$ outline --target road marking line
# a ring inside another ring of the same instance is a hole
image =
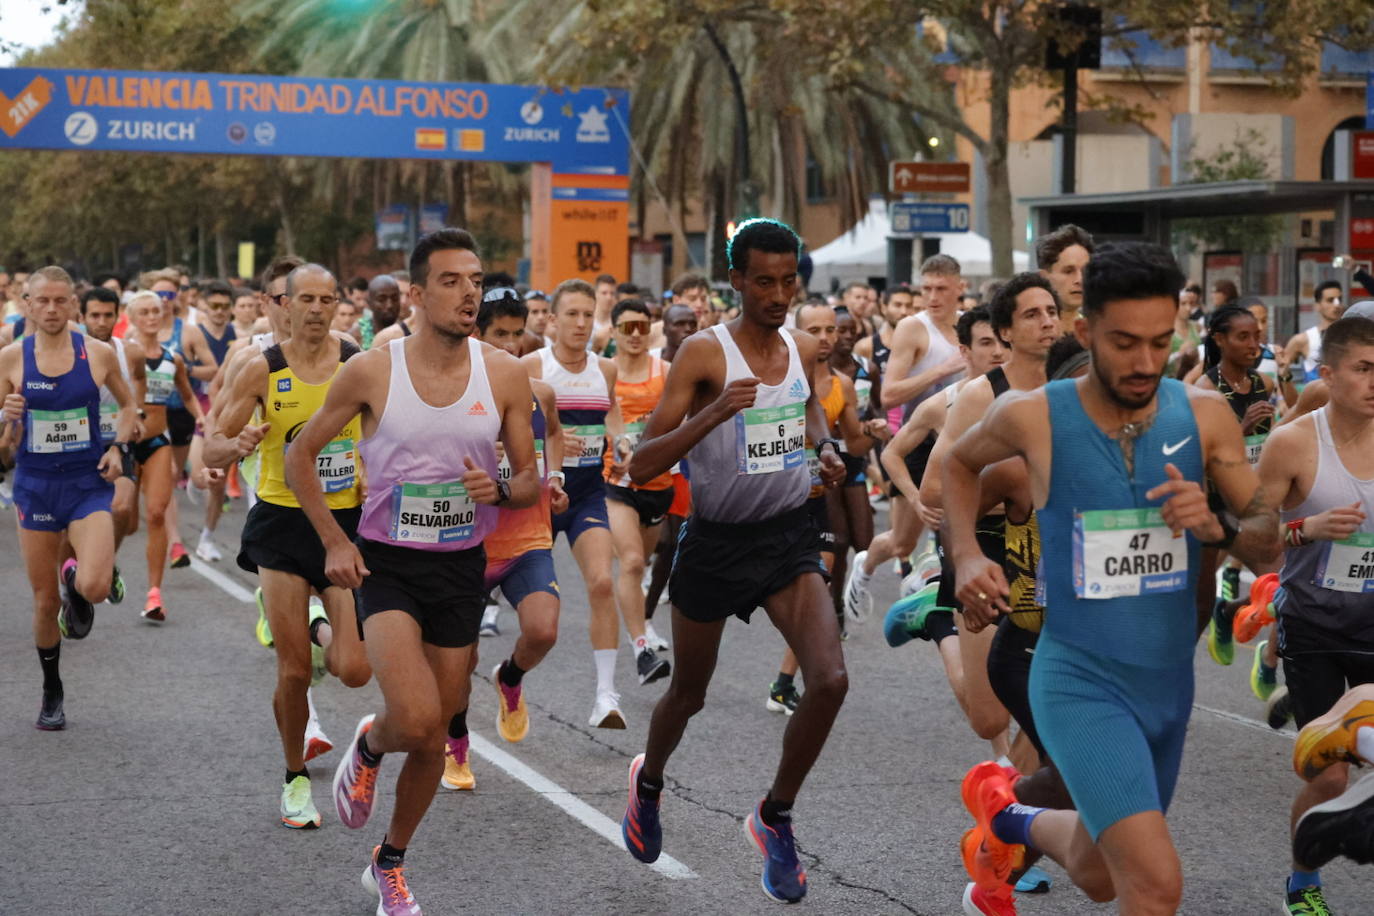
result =
[[[474,732],[469,732],[470,750],[521,782],[619,849],[624,850],[620,825],[571,793]],[[663,853],[650,867],[671,879],[691,879],[699,876],[683,863]]]
[[[254,603],[254,594],[225,574],[220,572],[209,565],[195,558],[191,558],[191,569],[237,600],[246,603]]]
[[[1297,734],[1295,730],[1288,728],[1277,730],[1273,729],[1266,723],[1240,715],[1206,706],[1201,704],[1194,703],[1192,708],[1203,711],[1232,722],[1270,734],[1295,740]]]

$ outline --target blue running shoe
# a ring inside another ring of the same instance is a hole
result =
[[[765,859],[761,880],[761,887],[766,895],[777,902],[794,903],[799,901],[806,895],[806,874],[797,857],[790,819],[776,826],[770,826],[763,822],[761,811],[762,799],[745,819],[744,832],[760,851]]]
[[[890,607],[884,618],[884,636],[891,647],[898,647],[915,638],[923,637],[926,618],[932,612],[940,609],[936,603],[940,584],[938,580],[928,583],[913,593],[899,600]]]
[[[1046,872],[1037,866],[1031,866],[1017,881],[1015,887],[1016,893],[1031,894],[1047,893],[1052,887],[1052,877]]]
[[[661,853],[662,843],[661,825],[659,819],[659,803],[641,798],[638,791],[638,778],[643,766],[645,755],[641,753],[633,759],[629,771],[629,798],[626,812],[622,820],[622,835],[626,848],[635,859],[646,864],[655,862]]]

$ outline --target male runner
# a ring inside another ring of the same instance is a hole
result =
[[[1064,333],[1072,333],[1083,302],[1083,272],[1093,253],[1094,243],[1091,235],[1077,225],[1065,224],[1036,240],[1035,251],[1039,273],[1050,282],[1061,306],[1061,323]]]
[[[1307,383],[1319,377],[1323,348],[1323,335],[1332,323],[1341,317],[1343,312],[1342,288],[1340,283],[1332,279],[1318,284],[1314,294],[1315,306],[1318,316],[1318,323],[1291,337],[1285,348],[1285,362],[1299,391]],[[1281,376],[1280,381],[1288,381]]]
[[[671,582],[676,667],[668,690],[655,708],[645,751],[631,762],[628,807],[621,826],[627,848],[638,861],[655,862],[662,848],[659,808],[664,769],[692,716],[702,708],[726,622],[732,614],[747,620],[760,604],[798,657],[807,690],[784,733],[782,758],[771,789],[746,818],[745,831],[766,858],[761,884],[767,896],[780,901],[799,901],[806,893],[805,872],[797,859],[791,826],[791,805],[822,747],[847,690],[847,673],[806,503],[812,479],[803,452],[807,436],[816,443],[824,484],[837,486],[844,472],[835,441],[829,438],[810,380],[814,371],[816,343],[808,334],[782,329],[797,287],[800,241],[790,228],[769,219],[744,221],[726,247],[731,284],[742,295],[742,316],[687,339],[674,363],[663,397],[632,460],[631,478],[643,484],[690,453],[694,485],[694,508],[681,536]]]
[[[1031,673],[1030,700],[1038,732],[1078,807],[1077,813],[1017,805],[1008,773],[992,761],[975,766],[965,778],[962,795],[977,823],[964,859],[974,881],[965,894],[966,913],[1013,911],[991,908],[991,899],[1008,894],[1005,882],[1020,843],[1055,858],[1092,900],[1119,899],[1122,913],[1175,913],[1182,893],[1182,871],[1164,818],[1174,787],[1192,701],[1192,657],[1200,627],[1193,601],[1199,542],[1225,547],[1248,563],[1271,562],[1278,549],[1276,514],[1263,499],[1230,410],[1219,396],[1162,377],[1183,277],[1167,250],[1138,242],[1100,247],[1086,269],[1078,335],[1092,353],[1092,369],[1085,379],[1058,381],[1036,391],[1005,394],[955,445],[944,468],[945,522],[966,620],[975,629],[1007,610],[1008,587],[1002,568],[984,555],[975,535],[979,472],[989,464],[1020,455],[1027,463],[1040,529],[1046,614]],[[1239,518],[1239,530],[1212,514],[1202,485],[1205,472]]]
[[[563,511],[569,502],[562,488],[561,458],[564,444],[552,388],[532,378],[531,423],[534,438],[536,471],[541,479],[540,498],[534,505],[521,509],[500,508],[497,523],[483,542],[486,558],[483,593],[499,587],[520,618],[520,633],[512,654],[492,671],[492,683],[498,694],[497,730],[506,741],[519,742],[527,735],[529,723],[522,678],[543,660],[556,642],[560,601],[552,554],[551,511]],[[501,287],[486,291],[477,314],[476,338],[518,357],[525,337],[527,308],[513,288]],[[441,786],[453,790],[471,790],[476,787],[470,763],[466,707],[450,718]],[[509,484],[513,467],[499,447],[498,479]],[[478,661],[474,650],[470,672]]]
[[[1374,864],[1374,777],[1366,776],[1332,800],[1309,809],[1294,824],[1292,846],[1294,859],[1318,868],[1337,856],[1343,856],[1361,864]],[[1336,764],[1374,765],[1374,692],[1374,685],[1365,684],[1353,687],[1324,714],[1308,723],[1299,734],[1294,749],[1294,769],[1303,779],[1315,779],[1327,768]]]
[[[356,416],[335,426],[323,456],[308,459],[309,478],[300,473],[295,490],[290,487],[285,464],[306,422],[319,413],[348,360],[359,353],[355,345],[332,336],[330,326],[336,302],[336,279],[320,265],[306,264],[293,269],[284,280],[289,338],[251,356],[222,396],[224,404],[205,447],[206,466],[222,468],[262,448],[256,501],[245,522],[237,565],[260,576],[261,608],[269,624],[278,662],[273,707],[287,768],[279,802],[282,825],[298,829],[318,828],[322,819],[312,800],[306,760],[306,739],[312,669],[322,666],[350,687],[364,685],[371,675],[353,616],[353,593],[333,586],[326,573],[324,547],[299,503],[299,492],[307,486],[316,489],[338,525],[356,530],[360,513],[361,483],[357,454],[361,430]],[[324,606],[310,605],[311,590],[319,594]],[[263,423],[252,422],[258,411]]]
[[[183,335],[184,350],[189,354],[199,354],[202,361],[196,364],[194,355],[188,368],[202,413],[208,413],[211,405],[208,389],[226,358],[230,347],[238,335],[232,323],[233,290],[225,281],[215,280],[205,285],[199,311],[202,321],[185,327]],[[212,538],[223,511],[225,481],[219,478],[207,486],[204,524],[198,540],[196,555],[203,560],[211,563],[223,558]],[[201,465],[204,442],[203,433],[197,433],[191,443],[190,456],[192,468]],[[192,479],[188,484],[188,495],[197,484]]]
[[[368,283],[366,298],[367,308],[351,332],[351,336],[359,341],[364,350],[371,349],[376,335],[398,321],[401,316],[401,306],[403,301],[399,284],[393,275],[379,274]]]
[[[548,345],[545,333],[549,317],[549,304],[547,296],[542,291],[530,291],[525,297],[528,315],[521,348],[520,357]]]
[[[590,611],[589,628],[596,672],[596,697],[589,723],[592,727],[622,729],[626,724],[614,685],[619,630],[614,589],[610,572],[613,549],[608,520],[603,473],[607,436],[617,437],[624,432],[619,407],[611,396],[616,384],[616,364],[587,349],[597,303],[595,290],[583,280],[566,280],[555,289],[552,298],[552,345],[521,358],[530,376],[548,383],[555,391],[565,442],[563,465],[569,507],[551,518],[554,536],[565,533],[586,585]]]
[[[1300,729],[1332,707],[1349,686],[1374,683],[1374,496],[1374,320],[1348,316],[1328,325],[1322,338],[1320,375],[1330,389],[1327,405],[1297,421],[1274,429],[1261,454],[1259,468],[1265,498],[1282,507],[1286,549],[1276,601],[1280,649],[1290,701]],[[1286,890],[1289,913],[1327,913],[1317,863],[1295,860]],[[1291,808],[1294,828],[1306,811],[1341,794],[1346,789],[1348,765],[1339,761],[1305,784]]]
[[[364,629],[366,650],[383,695],[384,711],[362,718],[334,778],[334,800],[342,823],[356,830],[368,821],[375,800],[377,775],[384,753],[404,753],[390,826],[363,874],[364,887],[379,897],[378,914],[414,916],[420,912],[404,875],[404,852],[431,801],[444,769],[445,726],[468,699],[470,664],[483,607],[484,539],[496,523],[496,506],[521,509],[540,498],[530,414],[532,394],[526,373],[512,356],[473,338],[482,286],[482,265],[469,232],[447,228],[422,237],[410,256],[410,303],[426,316],[413,334],[347,363],[325,401],[298,436],[286,460],[296,495],[327,549],[327,574],[336,587],[359,590],[358,617]],[[313,481],[315,463],[340,428],[360,415],[369,489],[355,544]],[[499,437],[513,469],[509,484],[498,479],[495,444]]]
[[[887,375],[883,378],[882,403],[884,408],[903,407],[903,419],[907,419],[919,403],[960,378],[966,368],[954,329],[958,316],[959,297],[964,287],[958,261],[947,255],[933,255],[921,265],[922,298],[926,307],[917,314],[900,321],[893,335]]]
[[[28,335],[0,351],[0,400],[3,406],[0,446],[16,446],[13,497],[17,511],[20,548],[34,598],[33,633],[43,675],[42,701],[36,727],[44,731],[65,728],[64,693],[59,664],[62,632],[74,639],[85,638],[93,623],[94,607],[110,592],[114,542],[110,511],[114,480],[129,466],[128,451],[136,420],[132,398],[112,347],[67,329],[76,305],[73,280],[62,267],[46,266],[30,274],[26,295]],[[105,447],[99,434],[99,387],[108,387],[119,405],[114,442]],[[64,531],[76,556],[59,564],[59,548]]]

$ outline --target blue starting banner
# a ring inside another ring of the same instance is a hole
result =
[[[0,68],[0,148],[381,158],[438,159],[552,163],[554,172],[623,175],[628,171],[628,92],[616,89],[561,90],[504,84],[440,83],[227,74],[19,68]]]

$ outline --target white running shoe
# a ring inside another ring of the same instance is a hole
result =
[[[865,574],[863,570],[868,551],[858,551],[853,557],[848,573],[843,596],[845,612],[852,621],[860,624],[871,615],[873,608],[873,598],[869,590],[870,574]]]
[[[199,539],[195,554],[202,560],[206,562],[216,562],[223,559],[222,555],[211,538],[203,536]]]
[[[593,727],[611,729],[623,729],[627,728],[625,718],[619,707],[619,696],[616,692],[598,692],[592,713],[589,719],[589,725]]]
[[[657,633],[653,626],[652,621],[645,621],[645,635],[648,646],[656,652],[668,651],[670,646],[667,640]]]
[[[317,719],[312,716],[307,723],[304,738],[304,760],[307,762],[332,750],[333,746],[323,731]]]
[[[500,612],[500,606],[494,604],[485,607],[479,629],[479,636],[484,637],[492,637],[501,635],[497,623]]]

